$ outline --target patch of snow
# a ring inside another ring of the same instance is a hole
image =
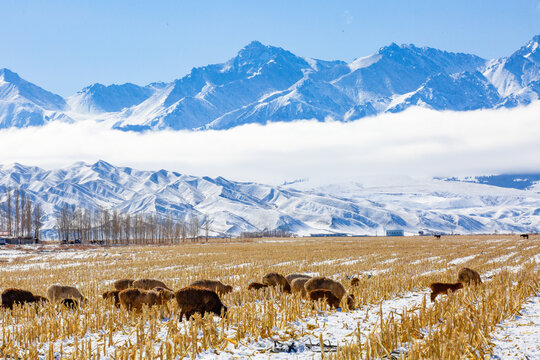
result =
[[[462,264],[471,260],[475,258],[476,256],[477,255],[472,255],[470,256],[463,257],[461,258],[457,258],[449,262],[448,264],[453,265],[457,265]]]
[[[525,304],[520,313],[512,318],[505,321],[497,326],[497,330],[493,334],[492,341],[494,345],[493,352],[491,359],[503,359],[507,360],[516,359],[540,359],[540,293],[537,293],[535,297],[530,298]]]

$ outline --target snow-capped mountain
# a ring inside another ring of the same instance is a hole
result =
[[[0,166],[0,220],[5,206],[6,188],[19,188],[34,202],[39,202],[44,212],[45,233],[51,235],[57,212],[67,204],[87,209],[106,208],[129,214],[154,213],[171,218],[208,217],[212,234],[235,235],[245,231],[284,229],[300,235],[327,233],[370,234],[383,234],[386,229],[404,229],[407,233],[428,232],[461,233],[523,232],[540,231],[540,193],[535,191],[494,186],[485,184],[432,179],[423,181],[401,178],[397,180],[379,179],[375,181],[311,187],[308,182],[294,182],[280,186],[230,181],[223,178],[197,177],[164,170],[156,171],[141,171],[126,167],[116,167],[103,161],[92,164],[78,163],[62,169],[50,170],[13,164]]]
[[[224,63],[195,68],[187,75],[170,83],[154,83],[143,87],[133,84],[111,85],[93,84],[65,100],[26,81],[7,69],[0,70],[0,128],[38,126],[54,120],[66,121],[88,119],[106,121],[113,128],[132,131],[171,129],[226,129],[243,124],[306,119],[349,121],[385,112],[400,112],[414,105],[440,110],[454,110],[458,111],[515,106],[537,100],[540,93],[540,34],[507,58],[486,60],[474,55],[448,52],[430,48],[392,44],[382,48],[375,54],[357,59],[349,63],[341,61],[326,61],[301,57],[279,47],[267,46],[255,41],[240,50],[236,56]]]
[[[0,128],[36,126],[41,126],[50,121],[56,120],[65,121],[70,121],[72,120],[63,113],[66,107],[66,103],[64,99],[58,95],[53,94],[19,77],[16,73],[4,68],[0,70]]]
[[[135,105],[139,104],[150,97],[153,93],[153,89],[150,85],[146,87],[141,87],[134,84],[127,83],[122,85],[113,85],[107,86],[97,83],[83,89],[75,95],[71,96],[67,101],[72,110],[83,113],[117,112]]]

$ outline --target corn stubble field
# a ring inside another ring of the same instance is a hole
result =
[[[540,260],[540,241],[511,235],[450,236],[437,240],[430,237],[373,238],[281,239],[169,246],[78,248],[64,249],[59,246],[13,247],[0,251],[0,290],[15,286],[43,296],[50,284],[76,285],[90,302],[73,311],[53,304],[17,306],[14,310],[0,309],[0,357],[12,359],[236,359],[296,359],[371,359],[395,356],[410,359],[486,358],[492,350],[491,334],[497,324],[517,313],[527,298],[539,292],[538,267]],[[133,314],[102,299],[100,294],[112,288],[112,281],[122,278],[157,278],[176,290],[198,279],[218,279],[234,286],[234,291],[220,298],[229,309],[226,317],[196,315],[192,320],[180,322],[175,299],[165,309],[145,308],[142,314]],[[356,309],[329,310],[322,302],[312,304],[296,295],[284,294],[274,289],[248,291],[246,285],[273,271],[285,274],[296,272],[327,276],[342,282],[356,300]],[[478,270],[484,283],[478,286],[468,286],[447,296],[439,296],[434,304],[429,301],[429,284],[433,282],[456,282],[458,269],[464,265]],[[349,280],[353,275],[360,278],[359,286],[351,289]],[[280,351],[284,348],[299,350],[295,355]]]

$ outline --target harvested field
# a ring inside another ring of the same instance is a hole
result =
[[[431,237],[321,238],[269,239],[238,242],[157,246],[63,248],[53,246],[0,248],[0,291],[12,287],[29,290],[43,296],[50,284],[74,285],[89,301],[74,311],[52,303],[18,306],[13,310],[0,309],[0,356],[12,358],[67,359],[245,359],[316,359],[321,357],[335,359],[383,358],[391,353],[409,359],[432,358],[489,358],[494,350],[493,337],[500,324],[518,314],[520,309],[539,295],[540,238],[521,239],[518,235],[446,236],[438,240]],[[164,309],[144,309],[142,314],[130,313],[101,298],[101,293],[113,289],[112,282],[125,278],[148,278],[161,280],[174,291],[200,279],[214,279],[234,286],[233,291],[220,297],[228,309],[226,317],[195,315],[191,321],[180,322],[175,300],[170,301]],[[313,305],[294,294],[284,294],[275,287],[248,292],[247,287],[251,281],[260,281],[267,272],[298,273],[326,276],[342,282],[356,300],[356,309],[329,310],[322,301]],[[433,304],[429,301],[429,284],[433,282],[456,282],[459,268],[464,266],[476,269],[482,277],[483,285],[467,287],[446,296],[441,294]],[[356,276],[360,279],[359,285],[351,289],[349,279]]]

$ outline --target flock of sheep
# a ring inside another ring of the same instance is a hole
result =
[[[128,310],[140,312],[144,306],[150,307],[163,305],[174,298],[177,302],[180,310],[180,319],[188,319],[198,312],[202,317],[206,313],[212,313],[222,316],[226,313],[227,308],[221,301],[219,296],[231,292],[233,287],[216,280],[199,280],[175,292],[159,280],[151,279],[123,279],[113,282],[115,290],[107,291],[101,295],[105,299],[112,299],[117,307],[122,307]],[[298,293],[304,298],[314,301],[323,300],[332,308],[339,308],[343,299],[346,303],[350,310],[354,308],[354,295],[348,294],[342,283],[329,278],[320,276],[314,277],[302,274],[290,274],[286,276],[274,272],[266,274],[261,281],[249,283],[248,290],[256,290],[268,287],[276,287],[287,293]],[[47,289],[47,298],[33,294],[29,291],[20,289],[12,288],[4,290],[1,295],[2,307],[12,309],[15,304],[43,302],[60,302],[65,306],[71,308],[79,306],[79,302],[87,301],[77,288],[72,286],[52,285]],[[458,274],[458,283],[432,283],[430,287],[432,291],[430,301],[434,301],[438,295],[461,289],[464,283],[481,283],[480,276],[477,271],[467,268],[461,268]],[[351,280],[351,287],[358,286],[360,280],[356,277]]]

